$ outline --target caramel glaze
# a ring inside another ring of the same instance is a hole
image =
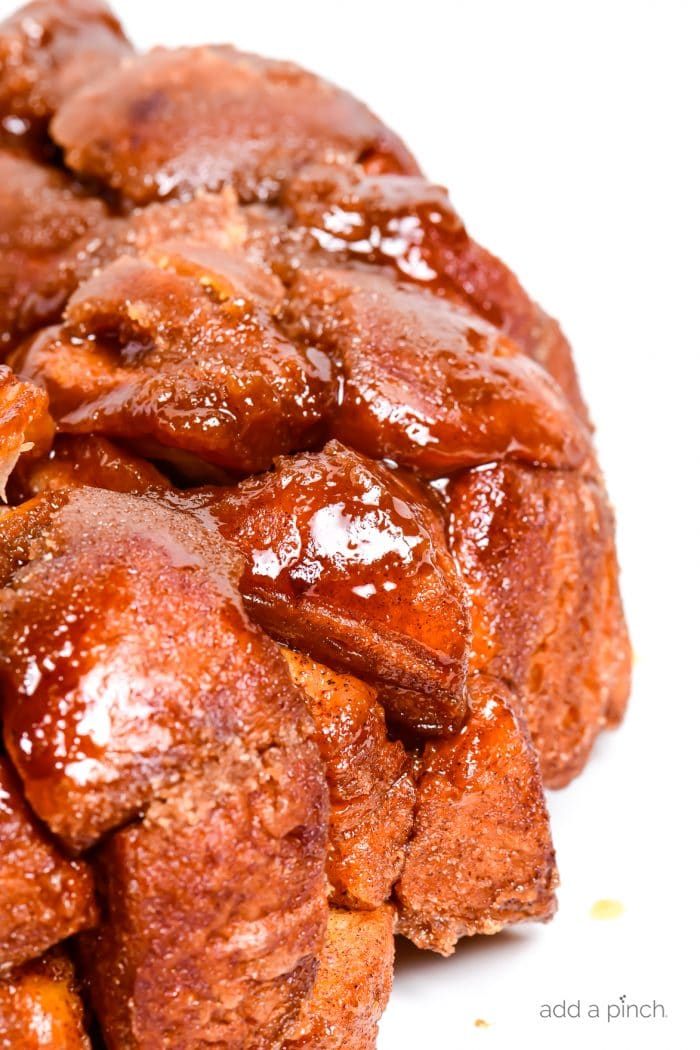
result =
[[[62,950],[55,949],[42,957],[0,974],[0,1046],[9,1050],[88,1050],[94,1045],[88,1035],[84,1008],[72,962]]]
[[[66,433],[100,432],[110,437],[148,440],[198,456],[209,463],[243,473],[263,470],[271,465],[274,456],[317,439],[331,408],[334,390],[331,364],[321,351],[298,346],[286,338],[270,314],[284,297],[281,283],[246,259],[208,246],[172,243],[155,247],[148,256],[119,259],[81,286],[68,302],[63,327],[46,329],[12,356],[13,366],[25,377],[34,379],[47,388],[58,427]]]
[[[242,482],[235,490],[214,490],[208,512],[223,537],[233,542],[244,557],[240,585],[250,615],[275,637],[308,652],[320,660],[362,676],[382,687],[382,698],[393,722],[431,734],[459,727],[466,712],[466,668],[469,649],[469,623],[463,584],[448,552],[439,517],[412,480],[332,441],[322,452],[279,459],[274,472]]]
[[[4,354],[38,328],[59,321],[66,301],[79,284],[117,256],[138,254],[164,238],[195,236],[198,242],[225,248],[233,247],[245,237],[246,227],[237,200],[230,189],[215,195],[200,193],[193,200],[177,204],[156,204],[146,209],[136,209],[127,217],[114,216],[104,200],[89,195],[84,186],[66,172],[41,165],[16,150],[0,149],[0,354]]]
[[[97,0],[38,1],[0,26],[0,343],[20,377],[0,371],[0,455],[13,506],[0,516],[0,664],[11,833],[26,857],[45,856],[66,879],[61,901],[26,937],[0,905],[11,963],[94,920],[89,874],[70,854],[88,850],[104,910],[97,930],[79,933],[83,969],[108,1050],[203,1043],[247,1048],[371,1046],[389,983],[393,922],[418,945],[448,954],[459,937],[553,914],[556,873],[537,752],[548,784],[561,785],[580,771],[598,730],[622,717],[629,684],[629,649],[619,597],[612,522],[567,341],[502,263],[470,239],[443,190],[426,182],[402,142],[351,96],[297,67],[217,46],[133,56],[119,25]],[[87,1045],[66,963],[53,956],[0,982],[0,1016],[12,996],[9,1032],[30,1010],[67,1050]],[[85,874],[82,899],[67,875]],[[35,915],[29,898],[16,915]]]
[[[275,199],[286,180],[308,163],[332,157],[338,164],[359,162],[372,171],[418,171],[407,147],[364,106],[350,95],[291,63],[266,59],[223,46],[170,50],[158,48],[127,63],[73,94],[59,110],[51,125],[51,135],[64,150],[70,169],[106,184],[125,202],[144,203],[171,196],[187,197],[199,189],[215,190],[231,183],[244,201]],[[139,135],[131,134],[137,124]]]
[[[588,434],[557,386],[538,365],[474,313],[461,306],[398,282],[377,269],[304,269],[294,281],[288,296],[279,280],[247,255],[193,242],[153,244],[135,259],[122,257],[84,283],[68,302],[63,326],[46,329],[12,354],[11,363],[20,374],[46,387],[60,430],[72,433],[99,432],[121,441],[148,442],[192,457],[239,474],[264,470],[278,454],[319,443],[329,434],[376,458],[391,459],[431,478],[503,457],[570,469],[592,458]]]
[[[170,481],[151,463],[99,436],[90,434],[83,436],[57,435],[50,450],[42,456],[22,456],[13,472],[8,490],[9,500],[13,505],[29,500],[43,492],[86,486],[128,493],[148,493],[172,488]]]
[[[49,121],[59,105],[83,84],[95,78],[132,51],[116,18],[101,0],[62,0],[58,3],[47,0],[35,0],[0,23],[0,140],[32,150],[41,150],[51,145],[47,135]]]
[[[515,345],[466,308],[398,282],[374,268],[340,270],[304,268],[293,282],[283,318],[285,329],[295,340],[323,349],[342,371],[342,386],[332,428],[335,437],[370,456],[392,460],[435,479],[458,469],[508,457],[548,466],[575,468],[590,454],[588,436],[557,384]]]
[[[15,966],[40,955],[48,948],[80,930],[95,924],[99,918],[94,898],[92,873],[87,863],[65,857],[28,807],[15,774],[6,756],[0,755],[0,972],[8,966]]]
[[[303,689],[323,761],[330,794],[330,833],[326,867],[334,903],[363,909],[376,907],[391,896],[398,879],[396,902],[403,931],[421,946],[448,953],[461,934],[494,931],[499,925],[552,915],[555,879],[552,846],[531,741],[512,694],[483,678],[475,677],[476,708],[457,736],[442,733],[440,748],[405,745],[389,738],[377,691],[356,678],[336,672],[299,653],[285,652],[294,680]],[[354,506],[362,505],[357,495],[373,490],[349,482],[366,476],[368,463],[336,444],[320,454],[279,461],[277,472],[231,491],[207,490],[185,496],[161,492],[167,504],[201,519],[209,528],[236,536],[245,564],[240,583],[246,589],[256,564],[251,537],[269,536],[257,553],[266,556],[268,573],[275,557],[285,553],[293,559],[287,567],[318,563],[318,557],[299,561],[299,538],[305,535],[296,486],[305,480],[325,478],[326,490],[336,488],[347,510],[351,493]],[[329,585],[340,609],[349,604],[354,576],[338,553],[347,554],[358,528],[349,514],[335,558],[324,567],[332,572],[329,583],[319,575],[320,597]],[[460,880],[434,883],[432,857],[439,844],[445,866],[459,866],[478,827],[482,846],[474,846],[474,863]],[[513,846],[502,841],[502,828],[507,825],[515,829],[531,826],[532,839],[522,839],[515,877]],[[409,477],[384,471],[394,483],[401,478],[403,499],[415,507],[421,489]],[[472,817],[467,791],[482,791],[492,778],[488,805]],[[428,756],[442,754],[445,765],[436,789],[426,774]],[[380,517],[371,533],[381,551],[395,534]],[[324,628],[296,641],[303,648],[314,647],[314,639],[337,629],[330,614]],[[506,781],[495,774],[509,762],[522,765],[524,773]],[[280,488],[273,499],[260,497],[275,479]],[[442,534],[436,515],[432,519],[434,544]],[[381,474],[376,464],[371,464],[375,490]],[[280,521],[290,530],[280,535],[275,531]],[[443,827],[452,821],[456,825],[450,837]],[[309,614],[298,621],[309,630]],[[434,508],[423,491],[424,508]],[[296,549],[288,540],[297,535]],[[469,768],[469,780],[459,780]],[[355,638],[361,638],[362,620]]]
[[[0,497],[4,498],[6,485],[21,456],[33,458],[40,456],[50,450],[55,428],[48,410],[49,399],[45,391],[30,383],[17,378],[7,366],[0,365]]]
[[[285,185],[281,200],[286,210],[275,220],[270,212],[265,217],[277,237],[270,244],[277,266],[293,271],[306,253],[317,258],[327,256],[338,265],[355,261],[393,267],[400,277],[465,305],[499,329],[550,373],[584,421],[588,416],[579,387],[570,347],[558,324],[533,302],[509,268],[469,237],[463,223],[451,204],[445,190],[416,175],[387,174],[378,176],[366,173],[361,167],[310,166]]]
[[[4,553],[10,572],[4,592],[0,648],[4,686],[4,740],[32,808],[68,848],[81,850],[92,844],[106,910],[98,932],[84,935],[91,989],[110,1049],[155,1046],[167,1030],[176,1045],[193,1027],[213,1042],[226,1036],[237,1045],[270,1046],[291,1023],[311,985],[326,922],[325,861],[327,799],[321,763],[304,704],[275,645],[246,620],[236,586],[241,561],[234,550],[193,518],[148,497],[83,488],[44,494],[10,513]]]

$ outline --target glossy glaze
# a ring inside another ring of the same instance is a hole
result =
[[[4,1050],[90,1050],[93,1044],[88,1034],[87,1020],[74,968],[68,956],[59,949],[39,959],[27,963],[8,972],[0,973],[0,1036]]]
[[[245,473],[268,468],[274,456],[320,437],[335,393],[332,369],[323,351],[294,346],[281,332],[269,314],[284,294],[276,279],[243,258],[197,244],[168,243],[135,260],[122,257],[80,287],[67,304],[65,325],[43,331],[11,357],[16,371],[45,385],[60,429],[70,433],[101,433],[116,439],[152,442],[197,456],[206,463]]]
[[[343,381],[340,402],[333,423],[333,433],[340,440],[376,458],[388,458],[415,469],[426,477],[438,477],[464,467],[508,457],[548,466],[577,467],[589,451],[588,435],[557,385],[518,348],[470,311],[368,268],[350,270],[304,269],[293,284],[285,317],[288,334],[324,351],[342,367]]]
[[[629,671],[612,529],[568,346],[557,324],[532,302],[507,268],[470,239],[443,190],[426,183],[401,141],[349,95],[291,65],[216,46],[136,56],[98,0],[40,0],[0,27],[0,345],[25,378],[0,372],[0,457],[13,505],[0,514],[0,664],[7,774],[21,790],[9,794],[10,887],[0,902],[0,935],[32,953],[86,921],[69,874],[95,869],[102,909],[98,928],[80,935],[80,963],[106,1050],[191,1050],[205,1044],[259,1050],[371,1050],[389,989],[394,908],[413,943],[448,954],[460,936],[552,915],[556,875],[538,762],[521,711],[531,723],[549,783],[562,783],[580,769],[599,726],[616,724],[624,711]],[[30,1013],[58,1050],[87,1050],[69,975],[29,969],[0,980],[0,1014],[13,1050],[25,1050]],[[297,650],[283,654],[259,627]],[[42,888],[41,914],[27,888]]]
[[[4,499],[8,479],[21,457],[33,459],[47,452],[50,448],[55,428],[48,411],[48,399],[45,392],[33,384],[19,380],[7,366],[0,365],[0,498]]]
[[[522,696],[547,786],[562,786],[580,771],[601,728],[620,720],[629,690],[630,648],[620,601],[614,545],[614,525],[610,508],[598,481],[585,479],[576,474],[536,471],[514,464],[504,464],[462,474],[452,480],[445,490],[451,547],[461,567],[471,598],[473,637],[470,665],[473,670],[486,670],[511,682]]]
[[[0,356],[38,328],[59,321],[66,301],[80,283],[119,255],[135,255],[166,239],[188,237],[222,248],[235,247],[245,236],[245,223],[234,195],[228,190],[214,196],[205,194],[178,206],[164,204],[136,210],[127,217],[113,216],[104,201],[89,195],[79,182],[62,171],[42,165],[17,151],[0,149]]]
[[[0,139],[34,149],[45,145],[48,122],[60,103],[80,86],[119,62],[131,49],[116,18],[101,0],[35,0],[0,23]]]
[[[90,489],[45,494],[27,508],[43,521],[24,556],[30,563],[11,574],[12,591],[5,592],[4,620],[0,645],[5,681],[4,739],[33,808],[65,843],[77,849],[90,845],[106,830],[135,815],[160,787],[172,783],[245,724],[246,718],[276,673],[282,710],[286,671],[273,646],[246,623],[235,584],[241,567],[238,555],[190,518],[155,501]],[[237,674],[248,692],[239,700],[233,689]],[[22,521],[23,507],[9,517]],[[12,546],[12,537],[5,532],[6,547]]]
[[[332,888],[331,901],[338,906],[365,909],[377,908],[390,898],[394,884],[402,869],[406,845],[412,829],[415,794],[411,757],[400,741],[388,739],[385,718],[375,689],[353,676],[339,674],[300,653],[284,649],[293,680],[303,692],[312,718],[329,789],[330,812],[327,874]]]
[[[104,438],[96,435],[77,436],[57,435],[48,454],[34,458],[22,457],[13,473],[9,490],[11,502],[17,504],[47,491],[56,491],[66,488],[89,486],[121,492],[142,493],[164,490],[172,487],[167,478],[151,463],[133,455]]]
[[[369,175],[361,169],[319,165],[308,168],[286,186],[283,199],[291,214],[284,216],[290,227],[279,234],[288,261],[299,257],[299,231],[308,233],[301,246],[337,260],[336,264],[355,261],[393,267],[399,275],[439,295],[461,302],[502,331],[550,373],[584,420],[587,416],[570,348],[558,324],[531,300],[511,270],[468,236],[463,223],[452,206],[445,190],[416,175]]]
[[[421,731],[436,732],[461,723],[466,711],[465,673],[469,646],[469,630],[463,585],[448,554],[440,521],[426,496],[421,500],[412,481],[333,442],[320,453],[279,460],[273,473],[245,482],[218,500],[214,492],[208,512],[223,536],[235,544],[244,558],[240,584],[250,615],[273,635],[331,665],[354,672],[381,685],[381,695],[392,719]]]
[[[399,139],[364,106],[348,94],[292,64],[265,59],[224,46],[171,50],[157,49],[108,75],[66,101],[52,123],[52,135],[65,151],[68,164],[74,170],[103,182],[127,201],[142,203],[173,195],[186,197],[199,189],[216,189],[231,183],[243,199],[273,200],[286,180],[307,163],[330,155],[340,162],[365,162],[370,169],[416,171],[415,162]]]
[[[310,986],[326,920],[324,865],[328,807],[321,763],[302,700],[275,645],[246,620],[235,584],[241,564],[234,550],[189,515],[152,498],[85,488],[46,494],[8,516],[15,522],[33,514],[35,520],[16,532],[32,541],[19,549],[5,590],[0,645],[4,690],[4,741],[32,807],[66,845],[80,850],[95,843],[107,916],[90,942],[92,994],[112,1048],[147,1050],[168,1027],[181,1040],[196,1022],[202,1034],[245,1041],[255,1023],[271,1038],[293,1016]],[[246,1002],[266,1004],[253,1022]],[[133,822],[100,844],[101,836],[129,821]],[[5,549],[12,546],[12,532],[5,534]]]
[[[96,924],[99,915],[95,899],[92,873],[87,863],[65,857],[31,811],[23,796],[20,784],[6,756],[0,754],[0,971],[9,966],[16,966],[40,955],[47,949],[82,929]]]

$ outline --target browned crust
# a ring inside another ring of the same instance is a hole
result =
[[[376,1044],[378,1022],[389,999],[393,975],[395,913],[389,905],[373,911],[353,912],[331,908],[325,945],[321,955],[318,975],[311,996],[305,1001],[295,1034],[284,1042],[283,1050],[373,1050]]]
[[[43,144],[49,120],[59,105],[84,83],[98,76],[130,52],[131,48],[116,18],[101,0],[34,0],[0,23],[0,139],[32,147]]]
[[[64,856],[26,804],[17,779],[6,757],[0,754],[0,971],[7,965],[14,966],[41,954],[48,948],[77,932],[95,924],[99,918],[94,896],[92,872],[84,861],[71,860]]]
[[[340,906],[364,909],[377,908],[390,898],[393,886],[403,867],[405,847],[412,827],[415,798],[411,758],[399,740],[388,740],[384,715],[375,689],[354,677],[337,673],[299,653],[283,649],[294,681],[301,687],[316,728],[316,737],[324,764],[330,800],[329,846],[326,870],[332,888],[331,901]]]
[[[325,876],[327,802],[321,762],[303,702],[275,645],[247,621],[235,586],[240,564],[236,552],[186,513],[150,498],[83,488],[46,494],[9,516],[10,523],[27,518],[13,568],[4,592],[0,653],[6,675],[4,738],[32,805],[62,840],[77,850],[96,843],[104,917],[88,944],[90,989],[108,1045],[115,1050],[149,1050],[166,1036],[175,1045],[189,1045],[190,1032],[252,1048],[272,1046],[292,1023],[312,983],[327,916]],[[39,680],[30,672],[42,660]]]
[[[600,728],[620,720],[629,691],[630,649],[620,598],[612,511],[598,479],[575,474],[529,470],[519,465],[506,464],[459,475],[447,487],[450,540],[470,592],[474,637],[470,660],[473,671],[485,670],[510,682],[521,697],[547,786],[561,787],[581,771]]]
[[[554,914],[557,877],[548,817],[536,754],[514,696],[499,681],[479,674],[470,679],[471,715],[459,735],[427,743],[418,767],[416,816],[405,865],[395,891],[399,912],[399,930],[418,946],[449,955],[460,936],[496,932],[507,925],[531,919],[546,920]]]
[[[141,204],[171,195],[186,197],[199,189],[213,190],[232,184],[243,200],[274,198],[286,180],[308,162],[333,154],[338,163],[360,161],[384,170],[416,170],[415,162],[404,145],[363,104],[339,89],[295,65],[241,52],[227,46],[172,50],[156,49],[135,59],[69,98],[55,117],[50,130],[72,169],[104,183],[127,200]],[[130,134],[136,120],[140,135]]]
[[[502,263],[470,239],[442,190],[425,182],[402,142],[352,97],[297,67],[217,46],[133,56],[118,23],[98,0],[38,0],[0,26],[0,350],[55,322],[14,351],[12,362],[46,388],[62,434],[49,453],[53,431],[45,392],[0,370],[0,483],[28,445],[39,460],[20,463],[13,494],[30,502],[3,516],[1,657],[7,682],[3,737],[23,787],[9,794],[10,883],[45,861],[90,875],[59,852],[91,848],[105,911],[97,933],[81,933],[84,966],[109,1050],[149,1050],[157,1044],[370,1049],[389,992],[395,904],[402,931],[418,945],[448,954],[459,937],[553,914],[557,878],[534,736],[547,785],[563,785],[583,767],[599,728],[620,722],[629,688],[629,647],[619,594],[613,518],[594,459],[586,413],[566,338]],[[55,914],[42,914],[10,884],[6,928],[10,963],[64,935]],[[167,462],[170,478],[232,485],[241,475],[275,469],[238,487],[186,496],[133,452]],[[332,491],[340,542],[324,562],[312,535]],[[246,609],[268,633],[333,666],[287,651],[296,690],[276,647],[247,621],[236,586],[240,572]],[[390,565],[365,549],[390,535],[417,555]],[[284,561],[296,543],[300,554],[290,573],[250,570],[261,552]],[[123,668],[140,715],[119,721]],[[35,990],[37,1017],[53,1009],[46,981]],[[63,843],[57,848],[26,808],[22,794]],[[84,1046],[80,1025],[66,1026],[66,1047]],[[301,492],[312,477],[323,484],[300,510]],[[327,808],[320,759],[330,790],[330,842],[326,859]],[[322,952],[327,910],[324,859],[333,908]],[[9,986],[23,1011],[22,970]],[[37,164],[57,157],[62,146],[67,169]],[[139,497],[96,496],[92,485]],[[62,905],[79,912],[68,885]],[[476,628],[471,646],[467,590]],[[468,655],[473,709],[467,712]],[[82,726],[98,715],[97,735]]]

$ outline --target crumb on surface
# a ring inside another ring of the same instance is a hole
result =
[[[624,907],[621,901],[610,899],[600,899],[592,905],[590,912],[592,918],[605,920],[618,918],[624,913]]]

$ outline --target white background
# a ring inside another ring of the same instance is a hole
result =
[[[618,515],[624,594],[636,653],[635,684],[630,712],[623,729],[601,741],[587,770],[570,788],[549,798],[562,879],[559,914],[553,924],[464,942],[449,961],[399,945],[395,991],[381,1028],[380,1050],[539,1047],[698,1048],[698,797],[700,575],[698,571],[699,390],[700,168],[698,164],[700,28],[697,5],[691,2],[498,2],[297,0],[293,2],[122,0],[118,9],[137,44],[224,41],[303,63],[353,90],[404,136],[431,178],[447,185],[471,232],[512,266],[535,297],[562,321],[575,349],[583,387],[598,426],[598,446]],[[608,1023],[538,1019],[540,1004],[564,999],[606,1004],[624,994],[631,1001],[661,1000],[668,1020]],[[626,912],[615,921],[595,922],[588,913],[595,899],[622,900]],[[488,1030],[473,1027],[477,1017],[490,1022]],[[0,15],[15,6],[0,0]]]

